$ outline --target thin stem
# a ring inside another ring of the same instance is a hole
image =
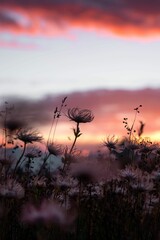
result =
[[[24,155],[26,149],[27,143],[25,141],[22,153],[16,164],[14,171],[14,175],[15,174],[18,166],[21,160]]]
[[[137,111],[136,111],[132,125],[130,129],[129,140],[131,140],[131,137],[133,129],[136,119],[137,115]]]
[[[74,133],[75,137],[73,143],[69,152],[71,154],[76,143],[77,139],[80,135],[78,134],[80,134],[79,123],[78,121],[77,124],[75,131],[74,129]]]
[[[38,173],[38,175],[40,175],[46,163],[46,162],[51,154],[50,153],[47,155],[46,156],[44,159],[44,161]]]
[[[50,139],[52,131],[52,129],[53,131],[52,142],[54,141],[54,139],[58,123],[59,119],[61,115],[62,110],[65,102],[67,98],[66,96],[62,101],[60,108],[59,110],[56,106],[56,109],[55,109],[52,121],[51,126],[49,133],[47,143],[47,147],[49,143],[49,141],[52,139]],[[54,130],[53,129],[53,127],[55,119],[56,119],[56,121],[55,125]]]
[[[55,119],[55,117],[53,117],[50,130],[49,133],[47,142],[47,146],[48,146],[50,139],[51,134],[53,127]]]

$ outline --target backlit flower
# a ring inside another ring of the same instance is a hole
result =
[[[68,109],[67,117],[72,121],[76,122],[77,123],[84,123],[91,122],[94,118],[94,117],[91,111],[87,109],[83,109],[81,110],[78,108],[70,108],[72,109]]]
[[[42,136],[41,137],[37,131],[33,131],[24,129],[25,130],[21,130],[19,133],[18,131],[17,138],[25,143],[39,142],[43,139]]]
[[[129,166],[125,168],[126,169],[121,170],[120,175],[120,177],[127,180],[128,181],[132,181],[137,180],[140,175],[141,175],[141,171],[138,169],[133,168],[132,166]]]
[[[108,136],[106,141],[104,141],[104,146],[106,146],[110,151],[114,149],[116,149],[116,144],[118,143],[118,139],[114,139],[116,138],[114,136],[110,137]]]

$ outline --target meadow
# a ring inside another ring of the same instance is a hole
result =
[[[27,126],[16,118],[13,119],[11,112],[14,111],[8,102],[5,103],[1,112],[1,128],[2,136],[0,150],[0,240],[74,240],[160,240],[160,147],[158,143],[151,142],[150,139],[143,138],[144,124],[141,122],[138,130],[135,129],[135,123],[140,110],[142,106],[140,105],[133,110],[134,117],[131,126],[127,118],[122,119],[124,127],[126,130],[126,137],[119,139],[114,136],[108,136],[103,143],[103,151],[98,151],[93,155],[84,156],[78,149],[77,144],[78,140],[81,136],[81,124],[88,124],[94,120],[94,114],[88,109],[82,109],[76,108],[66,109],[66,104],[67,96],[62,101],[59,107],[55,107],[47,140],[45,141],[39,132]],[[73,123],[73,141],[70,147],[55,144],[56,129],[65,108],[65,117]],[[50,157],[60,160],[60,164],[55,168],[51,167]],[[43,142],[44,148],[39,147]]]

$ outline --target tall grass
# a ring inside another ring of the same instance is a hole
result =
[[[140,106],[135,109],[135,115],[130,127],[128,123],[128,118],[123,119],[124,126],[127,131],[127,135],[125,139],[118,139],[113,136],[106,139],[103,144],[105,150],[103,153],[95,154],[95,157],[85,157],[79,154],[76,150],[76,144],[82,133],[80,129],[81,124],[88,124],[93,121],[94,117],[91,111],[87,109],[74,108],[66,110],[65,116],[76,125],[73,129],[74,140],[70,147],[65,147],[55,144],[54,140],[57,126],[63,111],[66,107],[66,102],[67,98],[63,98],[60,107],[56,107],[51,124],[47,141],[45,147],[45,152],[41,150],[37,143],[41,142],[45,143],[42,136],[35,130],[29,129],[22,123],[16,119],[11,118],[9,112],[14,111],[7,102],[4,109],[1,113],[2,131],[2,140],[0,152],[0,240],[21,240],[19,239],[29,240],[33,239],[40,240],[48,240],[52,239],[59,240],[107,240],[160,240],[160,149],[159,144],[154,144],[148,140],[142,137],[144,125],[141,121],[139,131],[137,133],[134,128],[137,116]],[[53,171],[47,160],[51,157],[62,159],[60,166]],[[34,169],[35,163],[38,169]]]

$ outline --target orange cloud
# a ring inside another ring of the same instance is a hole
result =
[[[55,0],[40,1],[14,0],[2,0],[0,4],[0,31],[7,31],[15,33],[22,33],[34,35],[48,35],[46,36],[60,35],[67,32],[68,29],[80,27],[81,28],[99,30],[112,33],[123,36],[159,36],[160,34],[159,14],[160,8],[160,4],[158,0],[152,1],[147,1],[143,0],[139,1],[129,0],[110,1],[94,0],[87,0],[83,1],[79,0],[75,1],[71,0],[63,0],[59,1]]]

